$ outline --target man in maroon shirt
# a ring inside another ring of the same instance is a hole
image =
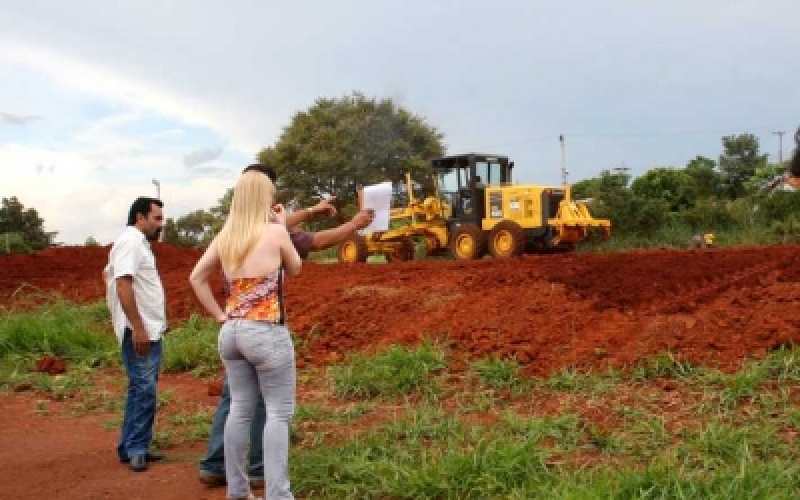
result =
[[[800,129],[799,127],[796,136],[797,146],[789,163],[789,169],[788,167],[789,174],[786,183],[795,188],[796,189],[800,189]]]
[[[335,228],[314,232],[308,232],[298,229],[298,225],[320,215],[333,216],[337,212],[330,200],[325,200],[312,207],[287,214],[287,224],[291,239],[301,258],[305,259],[311,251],[316,251],[328,248],[340,243],[359,230],[369,225],[375,217],[371,210],[361,210],[349,221]],[[226,481],[225,477],[223,435],[226,420],[230,410],[230,397],[227,377],[225,377],[222,394],[214,416],[206,457],[200,462],[199,473],[201,482],[211,487],[224,485]],[[255,414],[251,426],[249,461],[249,474],[252,486],[263,486],[263,453],[262,438],[266,414],[263,399],[259,392]],[[248,166],[244,171],[257,170],[268,176],[274,183],[277,177],[275,171],[269,167],[257,164]],[[223,278],[226,296],[228,292],[227,284]]]

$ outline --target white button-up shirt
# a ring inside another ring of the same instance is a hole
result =
[[[149,243],[143,233],[134,226],[128,226],[112,245],[109,255],[109,263],[105,269],[107,273],[106,296],[114,330],[120,343],[122,343],[125,327],[130,329],[131,325],[123,310],[117,294],[116,279],[123,276],[131,276],[133,281],[134,298],[145,329],[151,341],[159,341],[167,326],[164,289],[156,266],[156,262]]]

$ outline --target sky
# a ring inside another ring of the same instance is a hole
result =
[[[114,240],[125,224],[128,209],[135,196],[161,194],[167,218],[213,206],[260,149],[274,144],[295,113],[310,108],[319,97],[336,98],[358,91],[371,97],[392,99],[442,132],[448,155],[474,151],[508,155],[515,163],[515,181],[548,184],[561,182],[562,151],[558,138],[563,133],[568,178],[572,183],[624,165],[635,177],[656,166],[683,166],[696,155],[718,158],[723,134],[753,133],[760,138],[762,150],[777,161],[782,130],[784,159],[792,152],[794,133],[800,123],[800,27],[800,2],[785,0],[683,0],[659,1],[623,0],[552,2],[532,0],[407,0],[227,1],[198,0],[38,1],[0,0],[0,197],[17,196],[25,206],[35,208],[61,244],[81,244],[90,236],[104,244]]]

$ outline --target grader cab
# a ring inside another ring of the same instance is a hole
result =
[[[390,218],[398,226],[388,231],[355,236],[339,246],[339,260],[343,262],[364,262],[370,254],[384,254],[389,261],[414,259],[415,253],[414,239],[423,239],[427,256],[449,252],[455,259],[477,259],[489,254],[497,258],[507,258],[520,255],[528,251],[547,251],[572,250],[576,243],[595,236],[602,240],[609,237],[611,224],[609,220],[592,218],[586,205],[571,200],[570,186],[521,185],[512,183],[513,164],[506,156],[473,153],[432,159],[434,193],[423,200],[414,194],[413,183],[408,175],[406,181],[408,196],[406,207],[392,209]]]

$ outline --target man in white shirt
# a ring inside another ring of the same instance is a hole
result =
[[[138,472],[146,470],[148,462],[162,459],[163,455],[149,451],[157,402],[157,385],[162,353],[161,338],[167,327],[166,318],[165,294],[149,242],[158,240],[164,224],[162,201],[153,198],[141,197],[135,200],[129,211],[128,225],[111,247],[108,264],[103,272],[106,283],[107,300],[115,333],[121,346],[122,358],[128,378],[128,388],[120,439],[117,448],[120,462],[129,463],[132,470]]]

